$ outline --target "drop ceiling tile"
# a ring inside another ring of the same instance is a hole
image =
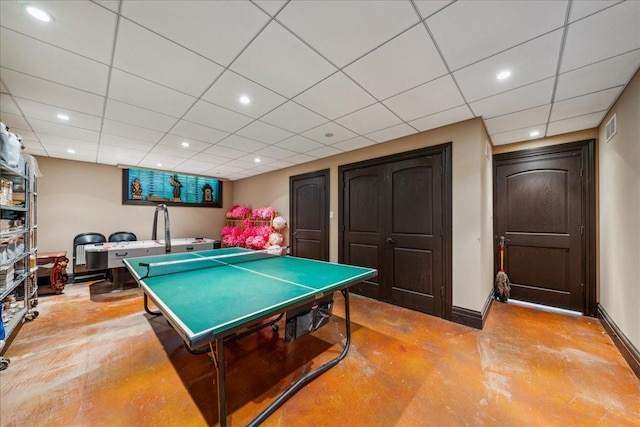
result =
[[[202,175],[206,172],[217,166],[209,162],[205,162],[192,159],[190,159],[185,161],[175,168],[175,170],[185,173]]]
[[[252,118],[240,114],[223,108],[205,101],[200,100],[185,114],[184,119],[202,125],[210,127],[231,133],[234,132],[252,122]]]
[[[275,16],[279,12],[283,5],[287,3],[287,0],[254,0],[253,3],[257,5],[267,13],[271,16]]]
[[[104,97],[44,80],[22,74],[4,68],[0,68],[0,77],[11,92],[13,96],[59,107],[94,115],[102,115],[104,103]]]
[[[214,159],[226,158],[227,159],[235,159],[246,155],[248,153],[246,151],[242,151],[227,147],[218,145],[215,145],[198,155],[198,159],[205,158],[208,156],[213,156]]]
[[[408,124],[420,131],[424,131],[470,119],[474,117],[467,105],[462,105],[457,107],[456,107],[411,121]]]
[[[447,5],[453,2],[453,0],[414,0],[414,4],[415,4],[422,18],[425,19],[442,9]]]
[[[97,161],[100,163],[104,163],[114,165],[119,165],[117,164],[135,166],[143,159],[147,152],[124,147],[112,146],[104,144],[101,144],[98,150]]]
[[[362,148],[376,144],[376,142],[361,136],[357,137],[331,145],[338,149],[346,152]]]
[[[512,0],[510,1],[471,1],[455,2],[426,20],[429,27],[441,51],[451,70],[456,70],[521,43],[561,27],[564,23],[568,1],[524,1]]]
[[[335,146],[325,146],[308,152],[307,151],[306,155],[317,158],[324,158],[343,153],[344,151],[334,147]]]
[[[550,103],[555,78],[551,78],[516,89],[474,102],[470,104],[471,108],[476,116],[482,116],[486,119],[543,105]]]
[[[337,69],[276,22],[272,21],[265,29],[229,67],[234,71],[289,98],[293,97],[334,72]]]
[[[368,138],[379,143],[388,141],[412,134],[417,133],[417,131],[409,125],[403,123],[398,125],[397,125],[368,134],[365,136]]]
[[[563,31],[559,30],[540,37],[464,68],[453,74],[466,100],[470,102],[503,92],[554,76],[557,67]],[[495,77],[499,72],[508,70],[512,73],[508,79],[499,80]]]
[[[46,24],[34,19],[25,12],[22,1],[0,1],[0,21],[1,25],[45,42],[79,54],[106,64],[110,63],[116,24],[116,14],[102,7],[91,2],[61,1],[43,1],[32,1],[28,3],[37,6],[52,15],[53,21]]]
[[[264,156],[268,157],[272,159],[277,160],[284,159],[293,156],[297,154],[297,152],[292,151],[282,148],[275,146],[269,146],[255,152],[256,155],[261,157]]]
[[[123,148],[129,148],[138,151],[144,151],[145,153],[152,149],[155,145],[155,143],[128,138],[123,136],[119,136],[102,133],[100,141],[100,146],[105,145],[109,146],[113,146]]]
[[[614,5],[621,0],[589,0],[587,1],[573,1],[571,7],[570,11],[569,22],[573,22],[580,19]]]
[[[3,92],[0,96],[0,113],[7,113],[16,115],[20,115],[23,113],[19,109],[17,105],[11,97],[11,96]]]
[[[327,145],[334,144],[357,136],[355,133],[333,122],[329,122],[305,132],[301,135]]]
[[[551,105],[549,104],[510,114],[507,114],[484,120],[487,130],[490,135],[514,130],[546,123],[549,116]]]
[[[287,130],[294,133],[300,133],[327,122],[327,119],[308,109],[292,101],[289,101],[263,116],[260,120]]]
[[[244,137],[234,134],[223,140],[216,145],[232,148],[236,150],[240,150],[244,151],[243,156],[247,153],[253,152],[268,146],[267,144]]]
[[[291,162],[294,164],[301,164],[316,160],[316,157],[314,157],[304,154],[298,154],[285,159],[289,162]]]
[[[31,128],[22,115],[13,114],[9,113],[2,113],[2,120],[5,125],[9,127],[12,133],[15,129],[24,129],[26,130]]]
[[[23,145],[25,145],[24,153],[31,154],[31,155],[38,156],[47,157],[48,155],[46,151],[42,145],[38,142],[23,141]]]
[[[157,144],[153,149],[149,151],[149,154],[158,155],[169,156],[176,159],[188,159],[194,156],[195,153],[193,151],[189,151],[185,149],[177,148],[169,145]]]
[[[12,127],[9,131],[16,134],[19,138],[22,138],[23,145],[27,146],[26,142],[30,141],[34,143],[40,144],[36,135],[33,131],[26,129],[19,128],[15,127]]]
[[[117,121],[134,125],[138,125],[145,128],[164,132],[168,131],[177,121],[175,118],[149,110],[117,101],[112,99],[108,99],[104,117]]]
[[[214,171],[217,175],[218,173],[227,174],[241,171],[243,169],[233,166],[232,166],[227,163],[226,164],[220,165],[213,168],[209,170],[209,172]]]
[[[8,93],[8,89],[5,87],[4,83],[0,81],[0,93]]]
[[[171,134],[177,135],[188,139],[202,141],[211,144],[216,143],[228,136],[229,136],[229,133],[183,120],[181,120],[170,130]]]
[[[268,112],[285,102],[285,98],[231,71],[227,70],[202,97],[205,100],[226,108],[254,118],[258,118]],[[248,104],[243,104],[238,100],[242,96],[247,96],[252,101]]]
[[[274,144],[292,136],[291,132],[284,130],[263,122],[257,120],[238,131],[236,134],[269,144]]]
[[[355,112],[336,120],[336,122],[358,134],[365,134],[401,123],[400,119],[381,103],[380,102]]]
[[[507,132],[495,134],[490,136],[492,142],[494,146],[503,145],[517,142],[526,141],[537,139],[541,138],[544,134],[545,125],[540,126],[534,126],[529,128],[525,128]],[[532,137],[531,138],[530,134],[533,130],[540,132],[540,136]]]
[[[464,103],[463,99],[453,81],[452,77],[447,75],[440,78],[403,93],[387,99],[383,103],[404,120],[408,121],[458,106]]]
[[[99,132],[101,129],[102,121],[101,117],[63,109],[40,103],[18,98],[16,100],[24,113],[24,115],[30,119],[37,119],[57,123],[64,125],[91,130]],[[69,117],[69,121],[62,121],[56,117],[59,114],[65,114]]]
[[[212,146],[212,144],[196,140],[190,139],[185,138],[177,135],[171,134],[167,134],[159,141],[158,145],[169,146],[176,150],[180,150],[184,151],[189,152],[191,156]],[[185,143],[189,144],[186,147],[181,144]]]
[[[379,100],[387,98],[441,76],[448,72],[428,33],[423,25],[418,25],[388,42],[345,68],[344,72],[350,76]]]
[[[38,135],[43,146],[49,151],[54,149],[61,150],[74,149],[77,154],[84,152],[88,152],[92,151],[97,152],[98,146],[97,142],[83,140],[71,138],[67,136],[47,134],[40,132]]]
[[[99,132],[57,123],[31,118],[29,122],[34,131],[38,134],[43,133],[60,136],[97,143],[99,140]]]
[[[601,111],[567,119],[550,122],[548,125],[547,136],[551,136],[586,129],[597,128],[600,124],[608,111]]]
[[[293,100],[298,103],[321,115],[330,119],[335,119],[372,104],[377,101],[367,93],[350,79],[342,73],[338,72],[299,95]]]
[[[103,127],[102,129],[103,135],[108,134],[147,142],[154,143],[158,142],[164,135],[164,132],[154,130],[140,127],[116,121],[105,119],[103,122]]]
[[[296,152],[297,153],[304,153],[324,146],[325,145],[300,135],[295,135],[291,137],[274,145],[278,147]]]
[[[119,70],[113,69],[111,76],[109,91],[109,98],[174,117],[181,117],[196,100],[196,98]]]
[[[252,157],[249,161],[238,159],[236,159],[232,160],[225,164],[225,166],[235,167],[239,169],[241,172],[244,171],[252,169],[256,167],[256,164],[254,163]]]
[[[4,28],[0,28],[0,64],[10,64],[12,70],[32,75],[32,76],[58,83],[104,96],[106,93],[108,73],[108,66],[84,57]]]
[[[253,154],[246,155],[237,159],[239,161],[245,162],[252,165],[250,169],[254,169],[274,162],[276,159],[269,157],[265,155],[259,155],[256,153],[251,153]]]
[[[564,72],[636,49],[640,48],[640,1],[625,1],[584,19],[571,24],[568,28],[560,72]],[[615,23],[615,32],[612,27],[611,23]]]
[[[314,1],[300,2],[290,2],[278,16],[280,22],[339,67],[343,66],[371,50],[420,21],[409,2],[388,2],[376,1],[367,3],[366,13],[363,13],[361,1],[345,1],[331,2]]]
[[[601,111],[608,110],[622,90],[622,86],[609,89],[554,103],[551,112],[550,120],[551,122]]]
[[[286,168],[290,167],[294,165],[295,164],[287,160],[277,160],[275,161],[268,166],[279,168]]]
[[[183,160],[173,156],[160,154],[148,153],[137,165],[146,168],[156,169],[160,168],[164,170],[170,170],[180,164]]]
[[[267,22],[269,18],[266,14],[249,2],[231,1],[226,2],[218,1],[165,1],[155,1],[152,8],[145,2],[123,2],[122,12],[124,16],[165,37],[224,66],[228,65],[259,31]]]
[[[96,3],[97,3],[114,12],[118,12],[121,1],[119,0],[92,0]]]
[[[170,41],[127,20],[121,20],[120,22],[113,63],[115,67],[157,83],[194,96],[200,96],[222,71],[222,67]]]
[[[95,163],[97,156],[97,150],[91,150],[89,149],[77,151],[73,154],[68,153],[65,148],[57,147],[47,148],[46,150],[49,156],[49,157],[65,159],[66,160],[79,161],[91,163]]]
[[[640,50],[636,50],[628,53],[565,73],[559,76],[555,96],[555,100],[562,100],[617,86],[626,84],[637,70],[640,63]]]

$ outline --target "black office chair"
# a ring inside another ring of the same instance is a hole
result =
[[[86,265],[84,250],[83,246],[89,244],[104,243],[108,241],[103,234],[95,232],[90,232],[88,233],[83,233],[75,236],[73,243],[73,249],[72,270],[73,278],[72,283],[75,283],[80,276],[87,280],[93,277],[97,277],[102,276],[102,278],[106,278],[106,270],[88,270],[78,271],[77,269],[78,265]],[[77,261],[83,261],[80,263]]]
[[[134,241],[137,241],[137,237],[134,233],[130,232],[118,231],[120,232],[115,232],[109,235],[108,240],[110,242]]]

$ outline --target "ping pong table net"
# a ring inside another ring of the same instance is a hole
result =
[[[187,272],[196,270],[213,268],[237,264],[269,258],[279,257],[281,253],[274,254],[273,251],[265,250],[257,250],[255,251],[211,256],[150,263],[139,262],[141,279],[153,277]]]

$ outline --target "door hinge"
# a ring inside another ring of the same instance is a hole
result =
[[[584,225],[581,225],[581,236],[585,235],[584,234],[584,232],[585,228]]]
[[[584,295],[585,289],[584,283],[581,283],[581,294]]]
[[[582,179],[583,175],[583,168],[581,168],[580,171],[580,176]]]

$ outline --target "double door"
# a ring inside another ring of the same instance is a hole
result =
[[[445,270],[444,244],[445,218],[445,199],[444,152],[429,154],[420,153],[400,159],[383,159],[367,164],[354,165],[341,168],[342,191],[341,260],[346,263],[379,269],[377,278],[362,283],[353,288],[354,292],[393,304],[438,316],[444,318]]]

